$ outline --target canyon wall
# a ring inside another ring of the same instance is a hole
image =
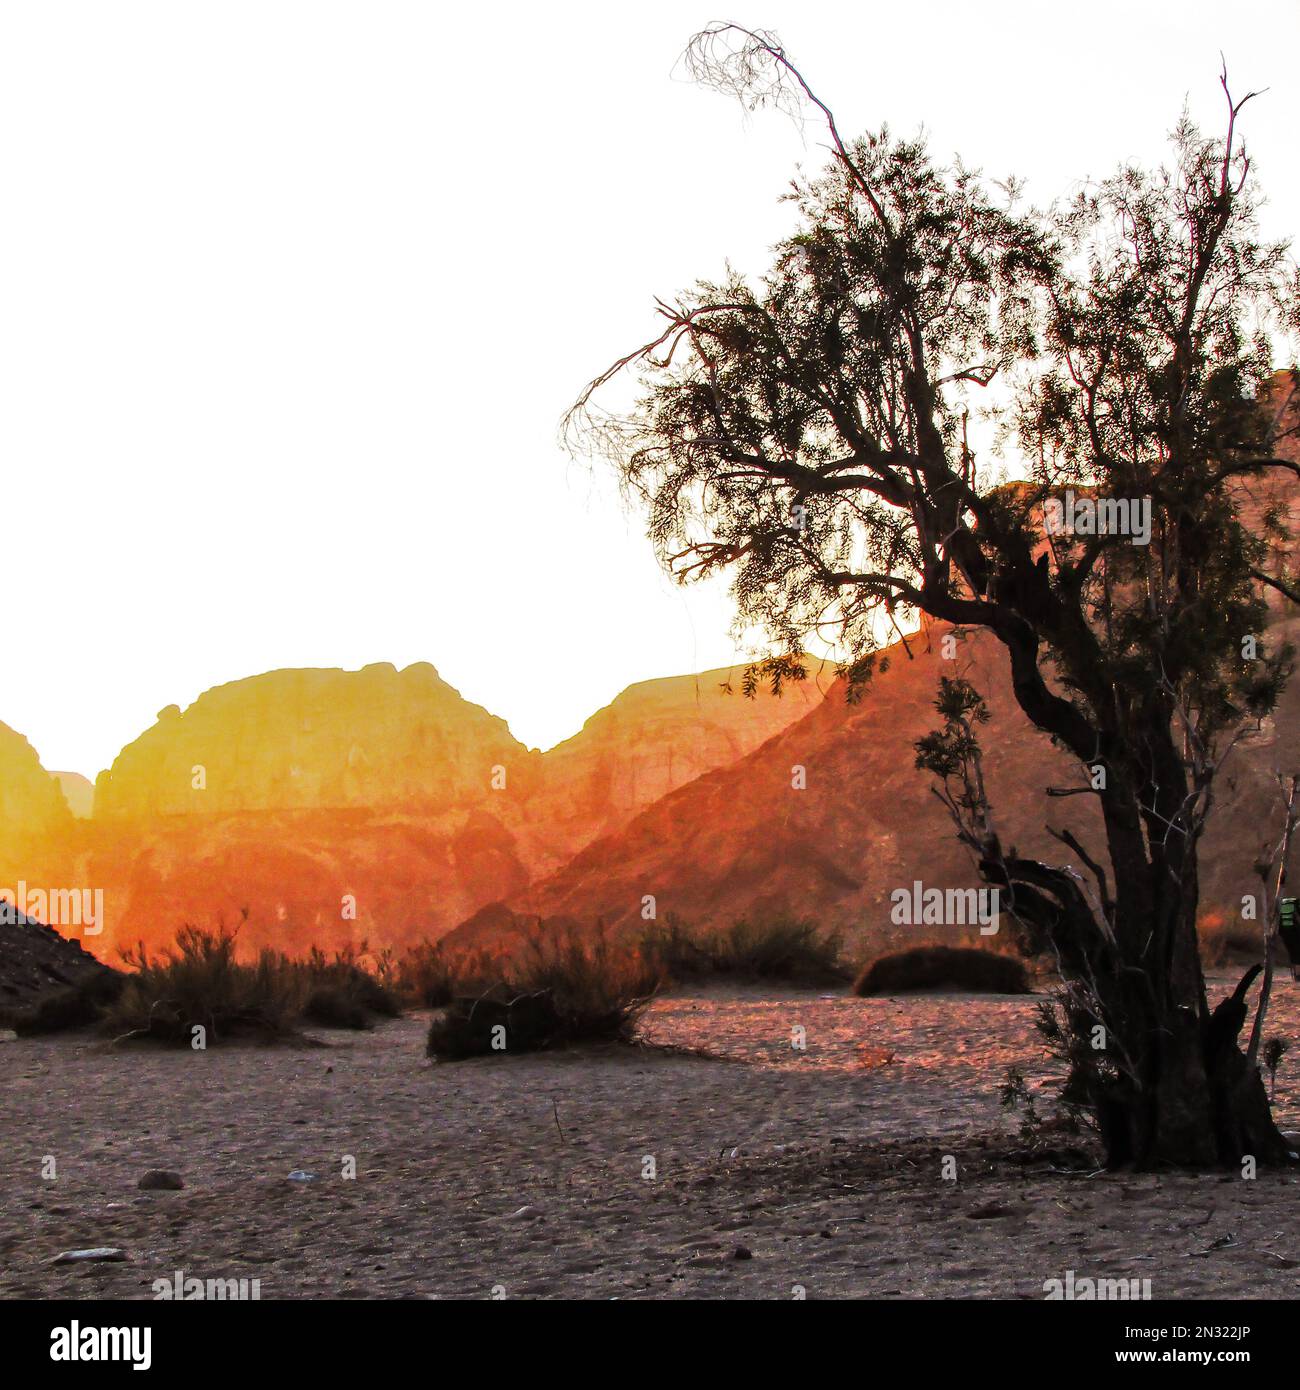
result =
[[[926,773],[915,768],[915,741],[942,722],[932,707],[939,676],[962,674],[986,696],[992,718],[981,734],[994,821],[1006,845],[1057,863],[1073,858],[1047,829],[1070,829],[1103,858],[1100,820],[1089,797],[1047,798],[1046,788],[1081,786],[1081,770],[1027,723],[1012,696],[1007,658],[998,641],[982,631],[960,637],[953,660],[942,657],[942,627],[912,642],[911,658],[896,646],[890,664],[856,704],[847,703],[838,685],[810,715],[735,763],[713,770],[660,800],[617,832],[591,843],[560,870],[462,923],[448,939],[459,946],[499,945],[536,917],[603,923],[616,933],[641,931],[648,897],[660,922],[672,914],[693,925],[722,925],[743,917],[790,915],[841,931],[857,953],[964,935],[941,928],[892,921],[893,893],[919,882],[940,889],[978,887],[978,875]],[[1258,853],[1279,834],[1282,811],[1275,774],[1297,769],[1300,752],[1300,682],[1291,682],[1275,715],[1244,734],[1224,766],[1202,852],[1202,912],[1238,920],[1242,895],[1259,890],[1253,867]],[[1300,644],[1300,618],[1277,623],[1271,635]]]
[[[779,699],[726,694],[727,670],[642,682],[625,692],[547,755],[519,744],[504,721],[466,700],[428,664],[404,669],[375,664],[360,671],[292,670],[267,673],[209,690],[184,711],[171,706],[97,779],[93,817],[74,821],[58,786],[28,747],[19,819],[35,827],[15,861],[59,886],[102,889],[107,929],[87,946],[109,960],[122,945],[167,943],[181,924],[239,924],[244,945],[301,950],[367,941],[378,949],[437,937],[488,902],[513,895],[562,866],[591,839],[614,830],[668,791],[749,751],[813,707],[822,692],[814,680]],[[40,795],[58,816],[36,814]]]

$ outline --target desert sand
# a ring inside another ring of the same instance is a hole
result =
[[[321,1033],[303,1044],[180,1052],[108,1046],[88,1035],[0,1043],[0,1297],[151,1298],[155,1279],[259,1279],[261,1298],[617,1298],[1044,1297],[1045,1281],[1067,1277],[1150,1279],[1152,1298],[1295,1297],[1300,1290],[1300,1237],[1294,1221],[1300,1174],[1105,1175],[1063,1156],[1025,1166],[1009,1159],[1019,1122],[1000,1108],[997,1091],[1009,1065],[1023,1067],[1047,1112],[1055,1078],[1033,1028],[1035,998],[948,994],[862,1000],[757,986],[678,994],[657,1000],[642,1025],[646,1046],[432,1064],[422,1055],[426,1016],[414,1015],[361,1034]],[[1300,1092],[1287,1057],[1277,1077],[1277,1108],[1283,1129],[1300,1128]],[[1295,1037],[1300,986],[1279,978],[1271,1031]],[[122,1246],[126,1262],[54,1265],[59,1252],[89,1246]],[[181,1172],[183,1191],[139,1191],[137,1181],[151,1167]],[[957,1181],[943,1179],[944,1155],[957,1159]],[[56,1177],[42,1178],[44,1158],[54,1156]]]

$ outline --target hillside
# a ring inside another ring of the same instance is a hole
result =
[[[891,664],[857,705],[846,704],[839,686],[809,716],[736,763],[713,771],[666,797],[617,832],[588,846],[564,868],[509,899],[458,929],[452,939],[465,944],[498,937],[512,926],[512,914],[603,921],[615,930],[639,927],[644,897],[652,894],[659,919],[673,912],[690,923],[720,923],[751,914],[787,913],[844,931],[862,945],[909,944],[943,934],[936,928],[892,924],[890,894],[919,880],[927,887],[974,887],[979,881],[926,774],[915,769],[913,743],[939,722],[931,706],[940,674],[963,674],[987,695],[992,718],[983,735],[989,789],[999,832],[1024,853],[1070,859],[1044,827],[1069,828],[1096,846],[1100,827],[1086,797],[1048,800],[1045,788],[1081,785],[1080,775],[1046,738],[1029,727],[1013,702],[1005,656],[995,640],[983,633],[963,637],[955,662],[941,660],[939,628],[914,642],[911,660],[895,647]],[[1251,869],[1258,849],[1280,824],[1274,768],[1290,770],[1300,757],[1300,685],[1291,684],[1274,719],[1241,741],[1224,768],[1203,855],[1203,911],[1238,916],[1241,895],[1258,885]],[[1274,631],[1300,642],[1300,619],[1289,619]]]

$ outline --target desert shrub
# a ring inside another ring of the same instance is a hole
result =
[[[189,1044],[195,1027],[204,1027],[208,1042],[218,1042],[245,1034],[271,1038],[290,1034],[301,1015],[310,989],[310,977],[301,965],[272,950],[263,950],[252,963],[242,963],[235,957],[236,932],[222,928],[214,931],[188,926],[179,931],[174,947],[151,957],[143,944],[123,952],[123,959],[134,972],[106,1013],[105,1028],[115,1036]]]
[[[518,1053],[593,1041],[630,1041],[638,1019],[658,986],[660,973],[632,946],[615,947],[601,928],[589,937],[571,929],[539,929],[531,933],[518,957],[502,967],[505,975],[475,996],[458,994],[443,1014],[432,1021],[427,1042],[427,1055],[449,1061],[501,1051]],[[495,1036],[504,1036],[504,1048],[493,1048]],[[502,1026],[504,1035],[493,1033]]]
[[[356,1030],[367,1030],[373,1027],[373,1016],[351,993],[346,985],[323,984],[312,988],[303,1007],[303,1018],[312,1023],[327,1027]]]
[[[435,1008],[449,1005],[456,996],[481,992],[504,973],[487,952],[456,952],[439,943],[425,941],[409,949],[396,966],[396,988],[402,999],[414,1006]]]
[[[725,928],[707,932],[691,930],[673,916],[662,926],[651,926],[640,939],[641,954],[667,978],[680,982],[701,980],[717,976],[744,979],[783,980],[810,983],[838,981],[847,977],[840,955],[841,939],[837,933],[819,931],[810,921],[778,916],[756,920],[740,919]]]
[[[395,992],[361,963],[365,953],[364,946],[359,949],[349,946],[330,958],[314,946],[307,959],[298,965],[305,977],[305,999],[302,1015],[310,1021],[324,1026],[357,1029],[372,1027],[373,1017],[396,1017],[401,1011],[401,1004]]]
[[[236,956],[237,930],[183,928],[174,947],[155,957],[142,944],[121,954],[132,975],[103,969],[75,985],[48,995],[29,1008],[13,1012],[7,1021],[21,1036],[49,1033],[99,1023],[112,1035],[188,1044],[194,1026],[203,1025],[211,1042],[237,1035],[282,1036],[303,1019],[326,1026],[360,1029],[370,1027],[374,1017],[395,1017],[402,1009],[396,993],[365,965],[366,947],[348,947],[329,957],[315,947],[304,961],[267,949],[249,964]]]
[[[28,1037],[87,1027],[101,1021],[107,1008],[117,999],[126,983],[126,977],[115,971],[103,970],[90,975],[81,981],[45,996],[30,1007],[15,1012],[7,1022],[19,1036]]]
[[[882,956],[868,963],[854,983],[853,994],[860,996],[949,988],[998,993],[1022,994],[1031,992],[1028,972],[1023,962],[1015,957],[981,949],[929,945]]]

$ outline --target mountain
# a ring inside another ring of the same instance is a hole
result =
[[[440,934],[480,908],[559,868],[596,835],[616,830],[660,796],[722,762],[732,761],[807,712],[821,697],[814,679],[779,699],[725,694],[726,670],[643,682],[625,691],[561,746],[544,755],[516,741],[504,721],[466,700],[428,664],[404,669],[375,664],[360,671],[292,670],[267,673],[209,690],[184,711],[172,705],[99,776],[90,820],[64,821],[44,841],[56,849],[63,882],[103,889],[107,931],[89,947],[105,956],[124,943],[164,944],[183,923],[247,922],[240,930],[246,945],[301,949],[360,941],[396,947]]]
[[[60,787],[41,764],[38,755],[26,738],[4,724],[0,724],[0,843],[9,844],[37,839],[65,829],[70,818],[68,806]]]
[[[583,844],[624,824],[632,815],[708,770],[729,765],[813,709],[834,680],[834,666],[813,661],[806,681],[790,685],[780,699],[765,691],[752,700],[743,696],[739,671],[723,669],[641,682],[627,688],[610,704],[589,718],[578,734],[543,754],[544,799],[548,815],[569,828],[570,838]]]
[[[65,883],[71,840],[76,825],[58,782],[44,769],[37,754],[27,739],[6,725],[0,723],[0,888],[16,898],[21,884],[28,882],[48,887]]]
[[[911,641],[912,657],[895,647],[890,664],[859,702],[850,705],[837,685],[813,712],[734,764],[713,770],[665,797],[617,831],[588,845],[563,868],[472,917],[447,938],[458,945],[494,944],[534,917],[604,923],[614,931],[639,929],[646,897],[652,896],[658,921],[673,913],[689,923],[722,924],[747,915],[788,914],[840,930],[862,950],[901,946],[942,935],[940,928],[892,922],[893,893],[917,883],[945,890],[977,887],[980,882],[944,808],[931,791],[932,776],[915,768],[914,742],[940,722],[932,706],[940,674],[964,674],[986,695],[992,718],[982,734],[988,787],[999,833],[1023,853],[1069,862],[1072,857],[1045,827],[1072,830],[1086,846],[1101,847],[1100,821],[1087,796],[1048,800],[1045,788],[1081,786],[1079,769],[1027,723],[1013,700],[1006,656],[991,635],[975,632],[959,639],[955,661],[942,657],[942,627]],[[1281,829],[1276,772],[1300,769],[1300,684],[1291,684],[1275,716],[1240,741],[1223,769],[1202,859],[1202,910],[1238,919],[1241,895],[1258,890],[1252,864],[1264,843]],[[1273,632],[1300,645],[1300,619],[1289,619]]]
[[[95,790],[94,785],[89,779],[78,773],[54,771],[49,774],[59,785],[69,809],[77,819],[89,819],[93,814]]]
[[[401,670],[379,663],[354,673],[338,670],[279,670],[210,689],[184,712],[174,705],[160,712],[157,723],[121,752],[110,770],[101,774],[96,787],[96,818],[105,821],[190,815],[214,816],[246,812],[402,807],[437,812],[478,800],[491,783],[495,768],[506,768],[506,781],[527,784],[536,772],[537,756],[513,738],[505,721],[466,701],[427,663]]]

